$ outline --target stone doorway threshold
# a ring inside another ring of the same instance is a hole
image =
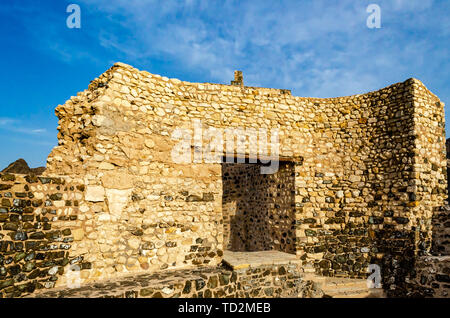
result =
[[[295,254],[291,254],[274,250],[263,251],[247,252],[236,252],[225,250],[223,256],[223,263],[229,267],[234,270],[240,269],[244,269],[250,267],[258,267],[264,265],[286,265],[291,264],[300,265],[300,261]]]

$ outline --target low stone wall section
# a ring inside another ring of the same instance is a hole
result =
[[[416,264],[416,274],[415,278],[412,282],[412,290],[409,295],[413,296],[416,295],[421,297],[448,298],[450,294],[450,256],[428,256],[419,258]]]
[[[90,268],[92,264],[83,261],[83,257],[70,256],[70,252],[74,239],[78,239],[78,205],[83,195],[84,186],[67,183],[64,179],[11,174],[0,174],[0,297],[16,297],[34,292],[36,289],[53,288],[59,277],[64,274],[66,266],[75,265],[79,271]]]
[[[130,298],[223,298],[227,297],[240,298],[302,297],[323,297],[323,292],[312,281],[304,280],[295,265],[265,265],[257,267],[235,270],[230,270],[224,267],[206,268],[194,270],[170,270],[157,273],[136,275],[85,285],[76,289],[58,288],[33,295],[33,297],[44,298],[50,297],[79,298],[103,298],[107,297]]]

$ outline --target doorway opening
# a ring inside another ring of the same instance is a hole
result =
[[[222,167],[222,179],[223,189],[222,206],[224,225],[224,249],[235,252],[248,252],[273,250],[288,253],[295,254],[295,166],[293,162],[285,161],[278,161],[278,169],[272,174],[261,174],[262,161],[251,163],[247,157],[243,163],[223,158]]]

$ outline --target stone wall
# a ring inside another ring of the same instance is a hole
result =
[[[415,261],[414,267],[407,279],[407,295],[414,297],[435,297],[448,298],[450,295],[450,243],[449,239],[450,219],[450,206],[446,205],[437,208],[433,211],[432,224],[432,246],[431,255],[428,253],[418,257]]]
[[[77,176],[86,187],[85,199],[80,204],[84,217],[83,227],[88,233],[81,242],[71,248],[78,254],[87,254],[93,268],[84,281],[101,280],[134,271],[153,271],[219,264],[228,236],[227,219],[223,217],[223,186],[222,161],[205,161],[201,154],[209,153],[209,143],[200,143],[198,122],[205,132],[212,127],[218,130],[227,128],[266,129],[270,136],[277,130],[279,142],[268,142],[271,154],[279,144],[279,157],[294,163],[294,197],[295,245],[281,248],[296,253],[305,267],[310,266],[322,275],[360,277],[366,276],[366,265],[374,262],[383,266],[385,283],[390,289],[401,285],[416,255],[431,249],[431,217],[433,208],[443,205],[446,181],[444,143],[443,104],[416,79],[411,79],[368,94],[326,99],[295,97],[289,91],[254,87],[191,83],[139,71],[128,65],[119,63],[90,83],[89,88],[55,109],[59,120],[59,144],[49,156],[46,174],[50,176]],[[181,140],[172,135],[177,128],[191,131],[189,150],[193,162],[177,162],[171,155]],[[234,144],[231,152],[220,149],[220,156],[252,156],[252,149],[263,149],[260,142],[238,134],[247,147],[242,151]]]
[[[91,264],[83,259],[83,256],[75,255],[71,252],[72,245],[82,239],[80,227],[79,204],[83,199],[84,184],[70,183],[61,178],[38,177],[30,175],[6,174],[0,174],[0,297],[17,297],[23,294],[31,293],[37,289],[54,287],[60,276],[67,272],[68,268],[81,272],[90,268]]]
[[[379,256],[377,237],[385,238],[384,231],[388,228],[401,229],[405,227],[405,220],[401,217],[406,217],[410,211],[407,189],[413,162],[411,151],[414,146],[411,137],[414,125],[412,104],[409,100],[412,94],[413,79],[403,83],[397,84],[373,93],[351,97],[346,100],[338,100],[344,110],[349,103],[348,111],[350,118],[341,115],[341,129],[336,129],[335,143],[337,148],[341,143],[341,150],[344,154],[337,180],[333,180],[333,174],[325,169],[315,174],[318,187],[327,189],[328,194],[320,208],[324,216],[324,220],[308,220],[306,226],[314,244],[306,243],[306,251],[314,255],[316,266],[320,266],[320,273],[324,275],[350,275],[356,277],[366,276],[366,266]],[[380,245],[389,249],[393,245],[384,242]]]
[[[303,279],[295,265],[271,265],[235,270],[229,270],[225,268],[207,268],[200,270],[173,270],[152,274],[142,274],[130,276],[119,281],[111,280],[95,284],[95,286],[87,285],[80,288],[68,289],[56,289],[35,294],[34,297],[44,298],[49,297],[54,298],[58,297],[95,298],[109,297],[128,298],[237,298],[262,298],[285,297],[296,297],[313,298],[322,297],[323,293],[314,282]]]
[[[410,144],[402,160],[409,163],[402,170],[392,164],[392,168],[402,172],[403,176],[398,178],[400,201],[393,200],[394,206],[391,222],[375,233],[376,248],[379,253],[371,262],[382,265],[383,284],[389,291],[389,295],[403,295],[407,292],[409,279],[414,276],[416,263],[422,255],[430,255],[432,244],[433,220],[433,214],[436,209],[444,205],[444,201],[447,197],[446,180],[444,116],[443,106],[437,97],[429,92],[421,82],[413,81],[406,92],[407,104],[411,106],[413,120],[408,123],[413,125],[409,132],[407,139]],[[380,207],[386,209],[385,205]]]
[[[415,274],[413,278],[410,282],[409,292],[409,296],[449,298],[450,294],[450,256],[425,256],[418,259],[415,268]]]
[[[432,254],[437,256],[442,255],[450,255],[450,205],[446,205],[441,207],[435,208],[433,213],[432,224],[432,244],[433,242],[432,250]]]
[[[296,231],[295,212],[295,172],[293,163],[281,162],[277,172],[272,174],[261,174],[261,164],[241,163],[224,163],[222,167],[223,185],[222,211],[224,220],[224,245],[227,250],[238,251],[251,251],[274,250],[295,254],[295,235]]]
[[[414,212],[415,214],[412,218],[420,229],[420,235],[422,240],[418,245],[419,253],[429,252],[432,244],[433,212],[435,212],[433,208],[444,206],[444,200],[447,199],[447,180],[446,157],[445,134],[445,122],[443,105],[437,97],[427,90],[423,84],[416,82],[413,86],[414,91],[413,100],[414,111],[415,137],[413,182],[416,192],[416,202],[417,208]]]

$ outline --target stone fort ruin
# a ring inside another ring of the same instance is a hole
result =
[[[418,80],[412,79],[366,94],[335,98],[308,98],[292,96],[289,90],[244,86],[242,73],[237,73],[232,85],[189,83],[152,74],[118,63],[89,84],[89,88],[56,108],[59,123],[58,144],[48,157],[47,168],[43,176],[2,174],[0,186],[0,295],[7,297],[29,296],[56,297],[84,296],[169,297],[314,297],[327,290],[327,282],[340,279],[365,285],[370,263],[379,265],[382,290],[389,296],[403,295],[446,296],[448,289],[448,213],[443,207],[447,198],[444,104]],[[236,128],[276,133],[276,141],[237,135],[235,146],[215,152],[217,161],[194,160],[197,153],[211,153],[210,144],[193,139],[184,150],[193,159],[186,163],[174,161],[173,151],[184,137],[174,138],[175,129],[194,131],[200,121],[202,130]],[[277,170],[263,175],[260,169],[276,161]]]

